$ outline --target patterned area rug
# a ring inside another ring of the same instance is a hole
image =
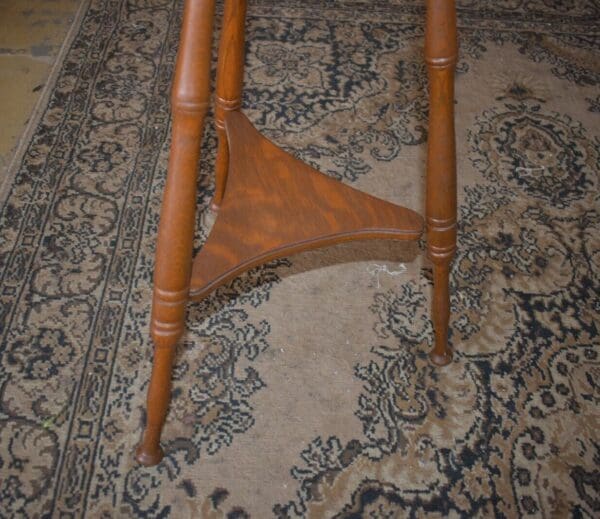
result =
[[[141,434],[152,347],[148,334],[154,243],[169,146],[169,90],[178,41],[182,2],[173,0],[92,0],[66,56],[45,110],[2,205],[0,253],[0,516],[5,517],[347,518],[446,517],[600,517],[600,186],[599,3],[595,0],[459,0],[461,52],[457,80],[457,129],[460,214],[459,248],[452,275],[451,341],[456,352],[453,364],[438,370],[426,361],[433,337],[428,310],[431,292],[430,271],[421,247],[379,243],[355,244],[295,256],[254,270],[191,308],[175,371],[174,396],[164,433],[165,459],[154,469],[137,466],[132,454]],[[422,56],[424,11],[422,0],[256,1],[249,8],[245,103],[250,120],[283,147],[334,177],[388,199],[422,211],[427,112],[426,79]],[[215,133],[209,120],[201,162],[197,248],[210,230]]]

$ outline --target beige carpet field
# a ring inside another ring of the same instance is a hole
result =
[[[91,0],[64,58],[48,102],[0,206],[0,518],[240,518],[600,517],[600,4],[595,0],[458,0],[460,53],[456,84],[457,141],[459,184],[459,246],[452,274],[451,365],[440,369],[429,364],[431,272],[421,247],[378,243],[352,244],[295,256],[255,269],[189,309],[188,323],[174,375],[174,396],[163,435],[166,457],[157,468],[137,466],[132,454],[141,434],[153,347],[148,334],[155,236],[169,148],[169,90],[177,49],[182,5],[176,0]],[[251,121],[273,141],[328,174],[367,192],[422,211],[428,108],[423,50],[423,0],[254,0],[249,5],[244,107]],[[216,137],[210,117],[204,142],[199,182],[197,248],[201,247],[213,220],[210,210]]]

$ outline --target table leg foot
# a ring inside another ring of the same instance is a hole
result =
[[[448,365],[452,361],[453,357],[453,351],[448,348],[443,354],[439,354],[432,350],[429,354],[430,361],[435,365],[440,367]]]
[[[142,442],[137,448],[135,452],[135,459],[142,465],[147,467],[157,465],[161,461],[164,456],[164,451],[160,445],[146,445]]]

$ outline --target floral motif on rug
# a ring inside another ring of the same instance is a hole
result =
[[[139,467],[131,455],[142,431],[152,348],[148,333],[154,246],[169,149],[169,90],[178,44],[182,3],[169,0],[92,0],[66,56],[42,117],[13,180],[0,220],[0,517],[190,517],[213,518],[278,517],[594,517],[600,513],[600,334],[600,135],[598,131],[598,3],[592,0],[458,1],[460,46],[456,103],[460,214],[458,250],[452,273],[451,365],[441,369],[429,365],[431,272],[421,250],[370,244],[306,253],[256,268],[190,308],[174,371],[173,398],[163,437],[166,457],[157,467]],[[422,0],[344,0],[336,2],[256,0],[249,7],[244,108],[251,120],[282,147],[336,178],[377,195],[422,211],[425,143],[427,139],[427,82],[422,56],[424,10]],[[208,121],[199,168],[196,250],[209,233],[216,135]]]

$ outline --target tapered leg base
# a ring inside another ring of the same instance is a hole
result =
[[[171,395],[171,374],[176,348],[177,335],[172,335],[168,339],[162,346],[155,347],[153,368],[147,398],[147,419],[142,439],[135,452],[135,459],[144,466],[150,466],[158,464],[165,455],[160,445],[160,439]],[[153,336],[156,344],[161,339],[155,332],[156,321],[153,321]]]
[[[141,465],[146,466],[152,466],[157,465],[161,461],[164,456],[164,452],[160,445],[155,448],[147,448],[142,444],[137,447],[135,454],[135,458]]]
[[[445,366],[449,364],[452,360],[453,356],[452,350],[448,349],[444,354],[439,354],[433,351],[430,352],[429,355],[430,360],[434,365],[439,366]]]

